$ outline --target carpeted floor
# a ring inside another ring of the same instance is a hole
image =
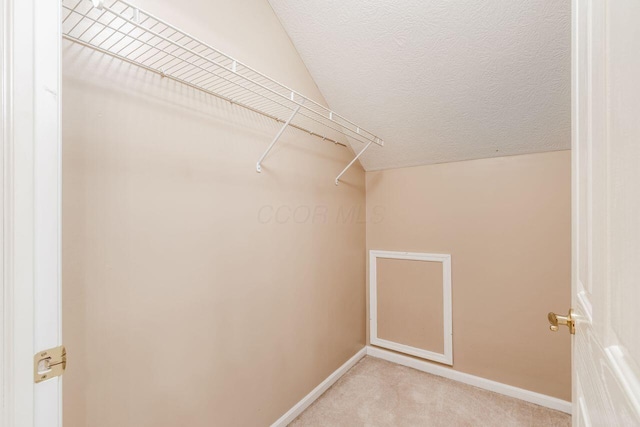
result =
[[[509,427],[569,427],[572,419],[569,415],[515,399],[371,357],[365,357],[294,421],[289,425],[295,427],[309,426],[326,427],[390,426],[397,427],[433,427],[437,426],[448,427],[484,426]]]

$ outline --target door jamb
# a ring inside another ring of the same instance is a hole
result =
[[[60,133],[60,2],[45,0],[0,0],[0,19],[2,23],[0,38],[0,52],[2,128],[0,134],[2,197],[2,239],[0,268],[2,280],[0,328],[2,336],[0,347],[0,398],[2,406],[0,427],[26,426],[43,427],[61,427],[61,380],[57,378],[34,385],[33,354],[51,343],[60,343],[60,196],[61,192],[60,167],[61,138]]]

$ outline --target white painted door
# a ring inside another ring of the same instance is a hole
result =
[[[576,313],[576,333],[573,345],[573,426],[640,426],[640,78],[640,0],[573,0],[573,143],[573,303]]]

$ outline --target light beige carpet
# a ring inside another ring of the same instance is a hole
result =
[[[461,427],[469,426],[512,427],[520,426],[551,427],[569,427],[572,419],[569,415],[515,399],[371,357],[365,357],[295,420],[289,425],[296,427],[306,426],[329,427],[385,426],[404,427],[424,426]]]

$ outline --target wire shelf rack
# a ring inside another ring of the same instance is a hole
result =
[[[256,166],[260,172],[260,164],[287,125],[335,143],[342,143],[330,137],[335,132],[365,144],[367,149],[371,142],[383,147],[382,139],[329,109],[201,41],[183,31],[123,0],[62,0],[62,36],[66,39],[115,57],[186,85],[223,99],[285,124]]]

